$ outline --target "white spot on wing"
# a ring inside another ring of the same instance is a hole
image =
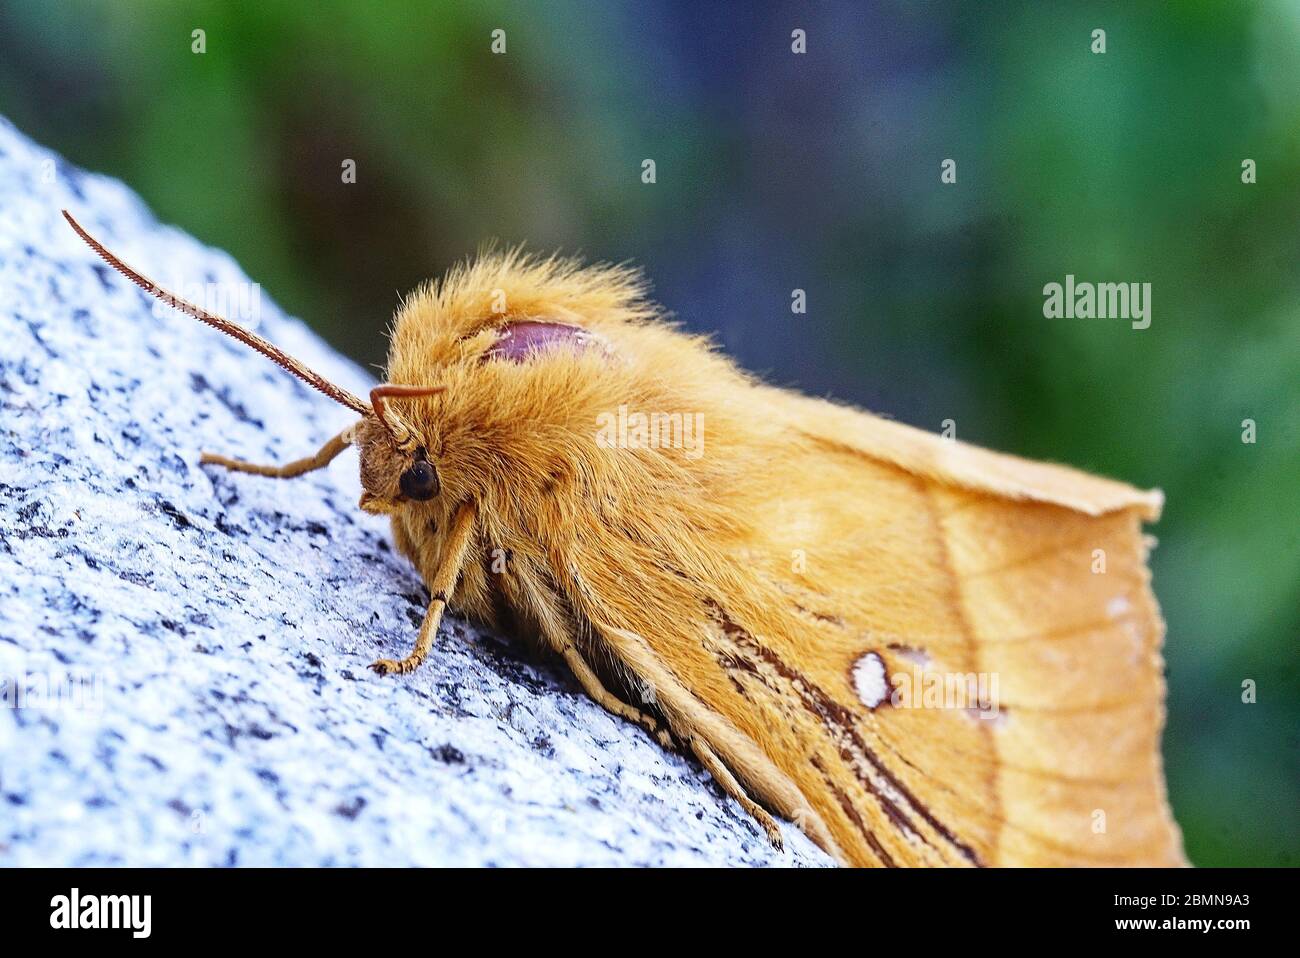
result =
[[[889,692],[886,669],[883,660],[875,652],[864,655],[855,662],[852,671],[854,687],[860,701],[870,709],[874,709],[888,698]]]

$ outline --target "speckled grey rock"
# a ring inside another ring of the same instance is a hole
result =
[[[117,182],[76,170],[0,121],[0,682],[0,865],[700,865],[825,864],[826,858],[789,825],[786,852],[774,851],[754,823],[695,765],[588,701],[564,672],[456,619],[446,618],[429,664],[413,676],[380,679],[365,668],[375,657],[404,655],[415,635],[427,594],[410,566],[393,552],[385,522],[359,513],[355,452],[323,471],[291,482],[232,475],[197,463],[201,448],[268,462],[305,455],[349,421],[351,414],[225,337],[153,302],[97,261],[58,215],[65,206],[108,246],[166,286],[249,282],[233,259],[155,221],[137,197]],[[267,337],[356,393],[368,389],[368,376],[279,312],[263,291],[258,326]]]

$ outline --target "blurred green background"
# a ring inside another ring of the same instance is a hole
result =
[[[1172,801],[1194,864],[1300,865],[1300,548],[1296,524],[1300,463],[1300,9],[1295,2],[954,3],[716,4],[638,0],[599,3],[81,2],[6,0],[0,7],[0,113],[77,164],[122,178],[164,219],[233,254],[267,294],[363,363],[383,363],[384,331],[401,294],[493,238],[644,265],[663,304],[773,381],[850,400],[934,431],[952,417],[960,438],[1032,457],[1059,460],[1167,492],[1153,571],[1168,622],[1169,726],[1164,747]],[[1079,280],[1152,282],[1152,327],[1138,332],[1122,320],[1044,319],[1043,284]],[[940,160],[957,160],[957,184],[940,184]],[[807,315],[791,314],[792,289],[807,290]],[[807,30],[807,54],[791,53],[792,29]],[[641,183],[642,159],[656,160],[657,183]],[[1258,183],[1242,184],[1243,159],[1257,162]],[[1241,703],[1245,679],[1258,683],[1258,704]],[[489,50],[495,28],[506,30],[506,54]],[[1093,29],[1106,30],[1106,53],[1091,53]],[[1257,421],[1257,443],[1241,442],[1245,418]],[[191,52],[193,29],[206,30],[206,53]],[[356,160],[356,184],[342,183],[343,160]]]

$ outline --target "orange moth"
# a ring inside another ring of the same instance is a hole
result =
[[[394,319],[387,379],[364,401],[327,381],[251,332],[173,296],[105,250],[65,212],[74,231],[140,288],[261,352],[361,417],[306,459],[267,467],[204,453],[203,462],[282,479],[324,467],[349,446],[359,448],[363,511],[390,516],[395,543],[415,565],[432,595],[427,614],[409,652],[371,665],[380,675],[410,673],[427,658],[445,607],[539,645],[564,661],[590,696],[663,742],[689,751],[779,844],[778,817],[790,821],[841,862],[858,865],[1164,865],[1184,863],[1180,834],[1167,804],[1159,747],[1164,716],[1163,625],[1151,588],[1142,525],[1159,517],[1161,493],[954,442],[868,413],[767,386],[736,367],[706,340],[666,324],[632,270],[512,254],[485,255],[409,296]]]

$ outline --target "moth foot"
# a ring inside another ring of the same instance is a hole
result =
[[[369,665],[370,669],[379,675],[407,674],[415,670],[419,665],[421,660],[411,657],[398,661],[387,659],[379,659]]]
[[[783,838],[779,827],[771,815],[761,808],[750,811],[765,831],[772,846],[778,851],[783,851]]]

